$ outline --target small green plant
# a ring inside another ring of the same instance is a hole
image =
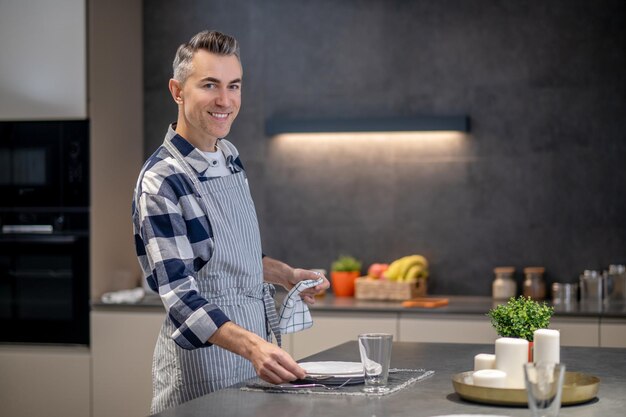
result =
[[[522,338],[532,342],[534,337],[535,330],[549,327],[550,320],[555,308],[547,306],[545,302],[541,303],[534,301],[529,297],[519,296],[517,299],[513,297],[505,304],[500,305],[490,310],[486,315],[490,317],[491,322],[499,336],[506,337]]]
[[[342,255],[332,263],[331,268],[332,271],[340,272],[357,271],[361,271],[362,263],[354,257],[346,255]]]

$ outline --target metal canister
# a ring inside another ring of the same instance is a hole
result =
[[[580,277],[580,288],[581,302],[596,303],[602,303],[604,282],[603,276],[598,270],[585,270]]]
[[[578,283],[552,283],[552,299],[554,305],[569,305],[577,302],[578,292]]]

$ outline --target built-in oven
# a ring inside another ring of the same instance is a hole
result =
[[[69,121],[40,121],[0,122],[0,342],[34,343],[89,344],[89,122],[85,120]]]
[[[86,228],[88,221],[88,212],[20,212],[0,213],[0,325],[0,342],[89,344],[89,238]]]

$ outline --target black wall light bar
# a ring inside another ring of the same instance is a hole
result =
[[[416,132],[439,131],[450,131],[469,132],[470,124],[468,116],[462,115],[458,116],[423,116],[388,118],[321,119],[302,119],[272,118],[266,121],[266,135],[271,136],[288,133],[319,133],[342,132]]]

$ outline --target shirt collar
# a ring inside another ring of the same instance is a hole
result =
[[[169,127],[164,141],[169,141],[181,154],[187,163],[201,176],[205,176],[206,172],[209,167],[208,160],[202,155],[201,151],[190,143],[175,131],[176,123],[172,123]],[[237,172],[241,169],[233,163],[235,156],[229,146],[220,146],[219,148],[223,153],[225,157],[227,166],[232,172]],[[218,147],[221,139],[218,139]]]

